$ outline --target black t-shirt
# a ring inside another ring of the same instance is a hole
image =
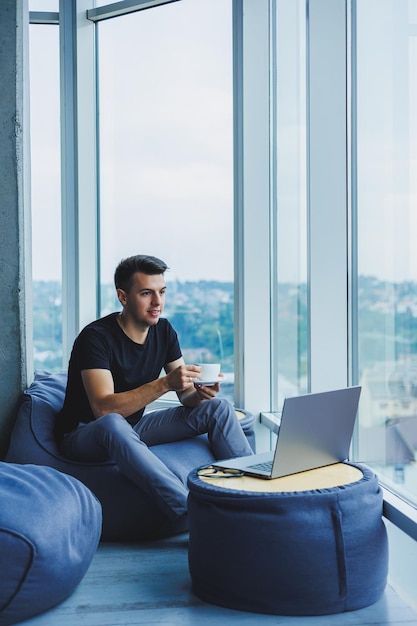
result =
[[[118,313],[113,313],[87,325],[75,340],[69,363],[67,386],[64,405],[57,419],[56,433],[58,438],[74,429],[81,422],[91,422],[94,418],[82,381],[81,372],[86,369],[109,369],[113,375],[115,393],[131,390],[158,378],[164,365],[182,357],[176,332],[167,319],[161,318],[155,326],[151,326],[144,345],[135,343],[124,333],[117,321]],[[130,423],[135,423],[143,415],[143,408],[127,418]]]

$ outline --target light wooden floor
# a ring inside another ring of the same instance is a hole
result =
[[[417,615],[398,596],[391,588],[387,588],[382,598],[374,605],[358,611],[337,615],[313,617],[285,617],[254,614],[231,610],[204,603],[194,596],[191,591],[187,557],[188,535],[184,534],[169,539],[156,542],[139,544],[101,544],[86,575],[71,597],[55,608],[35,618],[21,622],[21,626],[123,626],[159,624],[169,626],[223,626],[227,624],[239,626],[287,625],[294,626],[417,626]]]

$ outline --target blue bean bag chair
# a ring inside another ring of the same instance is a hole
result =
[[[51,608],[71,594],[86,572],[95,553],[101,535],[101,505],[90,490],[77,480],[50,468],[33,465],[18,465],[0,462],[0,626],[14,624]]]
[[[57,373],[37,372],[33,383],[25,392],[12,433],[6,461],[14,463],[29,463],[48,466],[75,477],[89,487],[101,502],[103,515],[102,541],[134,541],[169,535],[188,530],[188,520],[182,521],[182,526],[171,525],[167,517],[143,491],[122,474],[116,464],[110,461],[89,463],[70,460],[61,454],[54,438],[54,425],[56,417],[63,404],[67,379],[66,372]],[[186,486],[188,473],[196,467],[212,462],[213,458],[206,436],[199,436],[190,440],[154,446],[150,449],[180,478]],[[254,415],[239,410],[241,417],[240,424],[254,448]]]

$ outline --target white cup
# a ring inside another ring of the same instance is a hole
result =
[[[214,382],[216,381],[219,375],[221,366],[220,363],[198,363],[196,364],[201,370],[201,374],[200,372],[199,378],[201,381]]]

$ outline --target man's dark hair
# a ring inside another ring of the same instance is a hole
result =
[[[114,281],[116,289],[121,289],[128,293],[133,283],[133,277],[136,272],[139,272],[148,275],[152,275],[163,274],[168,268],[165,262],[156,257],[148,255],[136,255],[122,260],[117,267],[114,276]]]

